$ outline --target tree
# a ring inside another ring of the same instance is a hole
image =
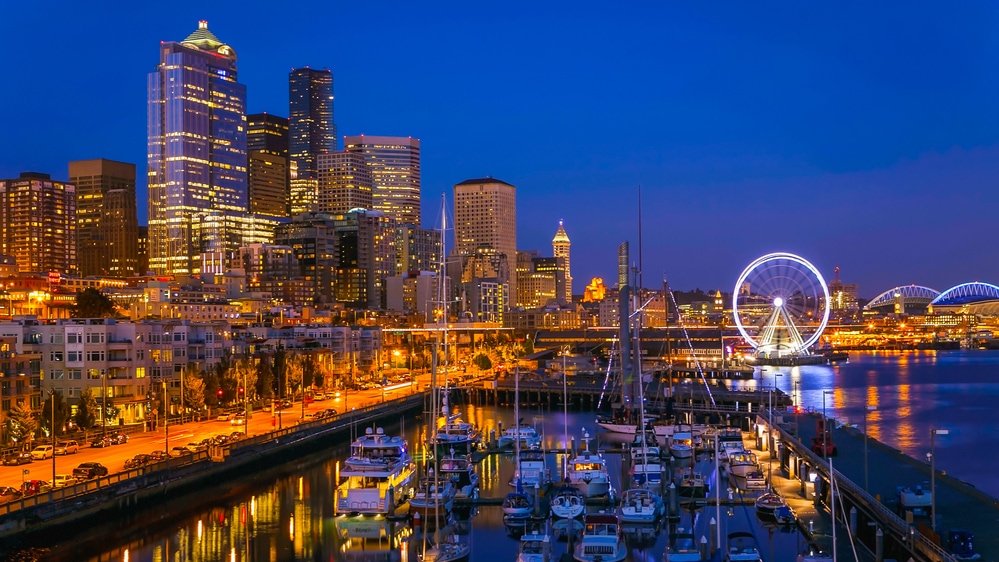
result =
[[[311,388],[315,381],[318,369],[317,368],[316,358],[312,353],[303,354],[302,373],[302,384],[304,388]]]
[[[100,291],[91,287],[89,287],[77,293],[74,306],[72,307],[71,314],[72,318],[101,318],[114,317],[116,314],[116,303]]]
[[[490,370],[492,367],[492,362],[490,358],[486,353],[480,353],[474,357],[472,361],[473,363],[479,370],[484,371]]]
[[[51,435],[57,435],[64,432],[65,423],[71,417],[71,409],[61,392],[55,392],[55,429],[54,433],[51,427],[52,416],[51,412],[52,408],[52,401],[51,397],[43,402],[42,407],[42,414],[39,421],[41,427]]]
[[[274,396],[274,378],[273,371],[271,367],[270,358],[266,355],[262,355],[259,359],[256,370],[257,379],[255,389],[258,397],[265,399],[269,399]]]
[[[96,423],[96,414],[99,408],[96,402],[92,389],[88,386],[81,392],[74,420],[79,428],[81,428],[86,432],[90,430]]]
[[[273,367],[274,381],[276,384],[274,389],[279,397],[283,397],[287,388],[287,354],[283,347],[279,346],[274,354],[273,361]]]
[[[184,393],[184,404],[186,408],[192,410],[199,417],[205,408],[205,382],[197,368],[190,364],[188,370],[185,374],[182,392]]]
[[[11,409],[8,414],[7,423],[7,435],[14,441],[19,444],[23,444],[30,440],[37,430],[38,426],[37,420],[27,401],[18,401]]]

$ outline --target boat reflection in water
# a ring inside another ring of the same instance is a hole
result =
[[[337,560],[356,562],[407,562],[411,537],[413,533],[412,528],[403,521],[390,520],[381,516],[336,516],[334,521],[338,554]]]

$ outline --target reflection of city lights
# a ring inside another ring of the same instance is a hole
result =
[[[300,476],[298,480],[298,500],[302,502],[303,496],[303,477]]]
[[[123,552],[123,562],[129,562],[129,550],[127,549],[126,548]]]
[[[255,496],[251,497],[250,509],[250,513],[252,517],[255,517],[255,508],[256,504],[255,500]]]
[[[295,532],[294,515],[292,515],[290,519],[289,526],[289,535],[291,540],[294,540],[295,536]]]
[[[236,551],[235,547],[232,547],[230,553],[230,562],[236,562]]]
[[[203,531],[203,524],[201,520],[199,519],[197,523],[197,537],[199,541],[202,537]]]

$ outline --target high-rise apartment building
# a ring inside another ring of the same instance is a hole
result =
[[[237,81],[236,52],[210,32],[206,21],[200,21],[197,29],[181,42],[161,42],[159,67],[148,78],[148,140],[149,238],[150,267],[161,274],[186,274],[200,272],[200,256],[203,250],[191,232],[203,214],[212,211],[245,213],[248,209],[246,126],[246,87]]]
[[[248,185],[249,209],[251,213],[274,217],[285,217],[289,216],[290,182],[290,169],[288,164],[289,148],[289,119],[265,113],[247,115]]]
[[[481,248],[488,248],[499,254],[508,266],[500,281],[509,285],[509,295],[517,295],[516,275],[509,272],[516,272],[516,188],[512,184],[492,178],[481,178],[463,181],[454,186],[455,223],[455,253],[463,257],[472,256]],[[508,298],[507,302],[514,300]]]
[[[380,211],[399,224],[421,225],[421,201],[420,140],[407,137],[368,136],[345,136],[345,151],[362,154],[371,171],[374,188],[374,209]]]
[[[373,182],[371,172],[362,154],[350,152],[332,152],[318,155],[318,213],[344,214],[355,208],[373,210]]]
[[[306,67],[292,70],[289,76],[289,110],[290,158],[296,171],[292,175],[290,185],[290,207],[292,215],[314,211],[317,205],[318,187],[317,158],[319,154],[336,151],[337,139],[334,112],[333,77],[329,69],[317,70]]]
[[[24,273],[32,272],[39,273],[54,272],[75,274],[77,262],[77,240],[76,187],[70,183],[52,180],[48,174],[23,172],[18,179],[0,180],[0,255],[13,256],[16,260],[18,271]]]
[[[76,186],[77,220],[77,271],[82,276],[101,276],[126,277],[134,275],[138,270],[138,229],[135,186],[136,180],[136,166],[132,164],[102,159],[69,162],[69,180]]]
[[[565,303],[572,303],[572,278],[570,268],[570,251],[571,243],[564,228],[563,221],[560,219],[558,229],[552,241],[553,255],[556,258],[562,258],[564,280],[564,285],[563,294],[559,295],[559,299],[564,299]]]

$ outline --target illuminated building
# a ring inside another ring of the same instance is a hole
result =
[[[839,277],[840,268],[837,266],[834,271],[834,279],[828,285],[830,297],[830,310],[841,313],[853,314],[859,311],[858,292],[858,284],[846,284],[841,281]]]
[[[23,273],[35,272],[75,273],[77,263],[77,244],[76,187],[70,183],[52,180],[48,174],[25,172],[18,179],[0,180],[0,255],[14,256],[19,271]]]
[[[374,209],[380,211],[398,224],[421,225],[421,195],[420,140],[408,137],[371,136],[345,136],[345,151],[362,154],[370,170],[374,188],[373,195]]]
[[[144,275],[148,272],[149,268],[148,239],[148,226],[144,225],[139,225],[137,231],[137,238],[136,261],[137,263],[136,270],[139,275]]]
[[[292,215],[316,211],[318,186],[317,159],[319,154],[336,151],[337,139],[334,113],[333,78],[329,70],[316,70],[306,67],[292,70],[289,76],[289,156],[297,171],[290,176],[290,210]]]
[[[317,211],[321,213],[344,214],[355,208],[373,210],[373,182],[371,172],[362,154],[350,152],[332,152],[318,155],[318,202]]]
[[[516,265],[516,188],[511,184],[493,178],[468,179],[454,186],[455,224],[455,253],[464,257],[474,255],[479,247],[491,248],[500,255],[507,264]],[[509,285],[509,295],[517,295],[516,276],[507,271],[499,277],[500,282]]]
[[[161,274],[200,273],[202,248],[196,243],[194,232],[201,215],[208,212],[245,213],[248,209],[245,86],[237,82],[236,53],[208,30],[207,22],[200,20],[197,30],[181,42],[162,42],[160,46],[160,65],[148,78],[148,130],[149,252],[150,268]]]
[[[277,225],[273,243],[293,248],[299,267],[299,276],[308,282],[311,286],[316,304],[327,304],[333,302],[333,276],[336,265],[337,239],[336,229],[331,216],[308,213],[292,216],[290,223]]]
[[[69,162],[69,179],[76,187],[77,211],[77,269],[81,276],[108,275],[118,277],[127,277],[143,271],[138,270],[138,227],[136,205],[136,170],[133,164],[102,159]]]
[[[200,268],[199,272],[220,275],[231,266],[233,258],[242,246],[258,243],[273,243],[275,231],[279,221],[262,216],[237,213],[209,212],[198,215],[196,223],[191,231],[192,241],[196,248],[200,248],[201,252],[199,256]]]
[[[591,278],[590,284],[585,288],[583,302],[592,302],[601,301],[605,298],[606,288],[602,278],[598,277]]]
[[[386,308],[385,281],[389,275],[389,270],[394,264],[394,230],[390,219],[380,212],[367,210],[354,210],[348,213],[333,217],[337,240],[334,291],[335,300],[353,308],[382,309]]]
[[[572,303],[572,280],[570,264],[570,251],[571,243],[564,228],[563,221],[560,219],[558,229],[552,241],[553,253],[553,257],[563,259],[564,291],[559,298],[563,298],[565,303]]]
[[[288,164],[289,150],[289,121],[285,118],[263,113],[247,115],[248,185],[249,209],[251,213],[274,217],[289,217],[290,177],[290,169]]]
[[[424,229],[408,224],[396,224],[394,245],[395,259],[394,267],[390,267],[390,274],[395,275],[404,275],[408,273],[422,271],[436,271],[439,265],[440,254],[442,250],[441,237],[440,231]]]

